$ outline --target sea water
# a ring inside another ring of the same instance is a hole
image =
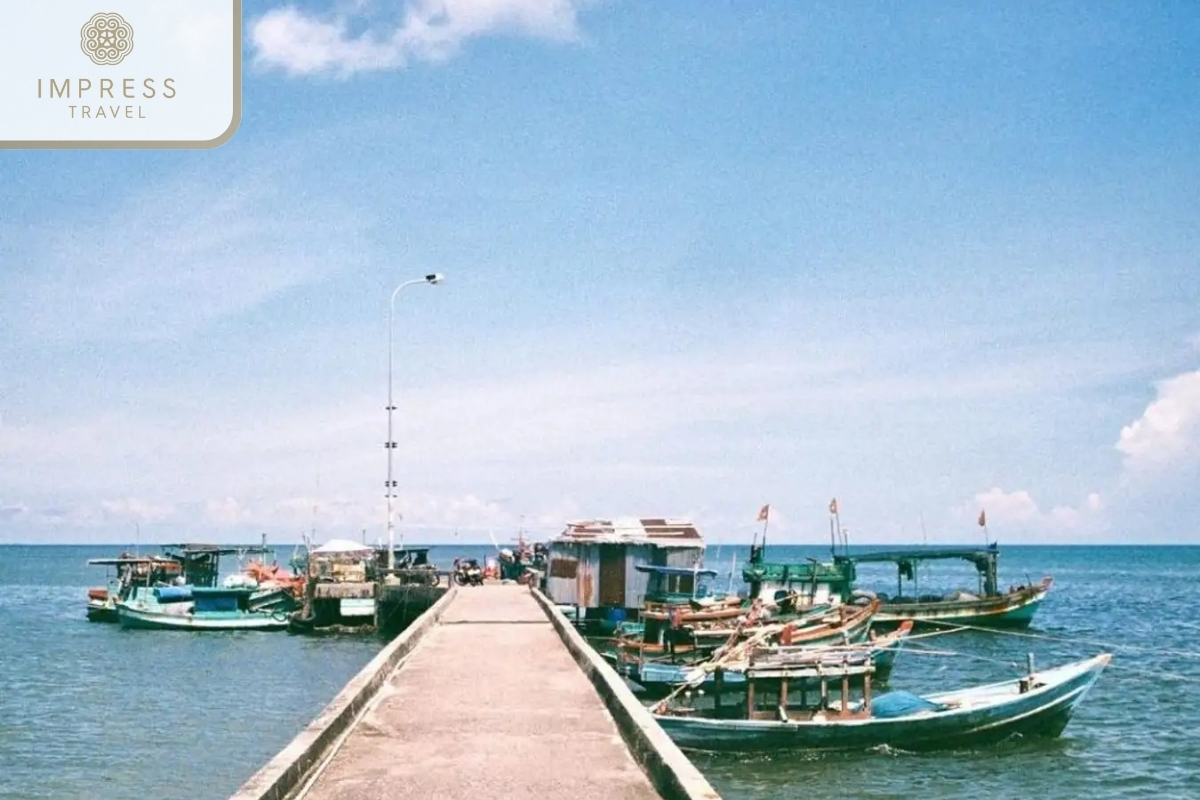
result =
[[[101,546],[0,546],[0,800],[44,798],[222,800],[294,738],[383,644],[373,636],[299,637],[274,632],[206,633],[126,630],[85,620],[86,587],[105,584],[105,569],[85,566],[87,558],[113,556],[122,548]],[[1162,798],[1200,798],[1200,624],[1191,611],[1200,566],[1200,547],[1009,547],[1001,550],[1001,586],[1054,576],[1055,584],[1027,635],[968,632],[921,640],[899,655],[890,686],[920,692],[954,688],[1016,677],[1032,652],[1036,665],[1050,666],[1108,650],[1115,658],[1060,739],[1008,743],[971,750],[919,755],[887,750],[833,755],[774,755],[760,758],[692,757],[726,800],[889,798],[1020,800]],[[938,562],[918,571],[921,593],[977,587],[972,567]],[[730,556],[737,555],[734,590],[747,549],[709,547],[707,562],[726,589]],[[861,567],[860,585],[894,593],[896,576],[889,566]],[[438,546],[429,555],[444,569],[458,556],[484,559],[492,547]],[[829,555],[820,549],[771,545],[769,559],[792,561]],[[956,654],[923,654],[918,647]],[[291,547],[278,550],[284,562]]]

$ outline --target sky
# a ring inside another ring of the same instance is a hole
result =
[[[836,496],[851,543],[979,542],[979,511],[1002,544],[1200,542],[1200,8],[1194,2],[997,4],[574,0],[245,1],[243,122],[230,143],[207,151],[0,151],[0,543],[239,541],[385,537],[388,300],[396,284],[439,271],[444,283],[406,287],[395,303],[394,378],[398,537],[409,542],[511,541],[519,528],[549,536],[571,519],[663,515],[694,518],[710,543],[748,543],[767,503],[773,542],[826,542],[828,503]]]

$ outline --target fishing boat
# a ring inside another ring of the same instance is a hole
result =
[[[156,587],[150,592],[130,600],[117,603],[119,622],[122,628],[164,630],[249,630],[280,631],[288,629],[289,610],[262,606],[254,601],[258,590],[247,587],[197,587],[183,586]]]
[[[88,565],[115,568],[115,574],[106,586],[89,588],[87,594],[87,620],[95,622],[118,623],[117,602],[131,598],[139,591],[158,584],[167,584],[176,580],[182,573],[182,565],[179,560],[160,556],[141,556],[123,553],[115,558],[97,558],[88,560]]]
[[[863,599],[854,603],[845,603],[833,606],[794,607],[788,604],[773,607],[759,600],[753,601],[746,617],[735,624],[716,624],[695,629],[692,637],[702,649],[711,644],[719,645],[746,639],[764,631],[775,629],[785,643],[795,645],[847,644],[865,641],[881,606],[879,599]]]
[[[1019,679],[972,688],[920,696],[899,690],[872,697],[873,666],[867,653],[829,658],[818,653],[788,660],[768,659],[745,666],[746,701],[726,706],[717,691],[709,708],[698,707],[682,692],[651,707],[655,720],[683,750],[740,753],[818,750],[861,750],[883,746],[909,751],[921,751],[976,746],[1016,736],[1059,737],[1077,707],[1112,658],[1107,654],[1041,671],[1030,669]],[[797,699],[790,685],[798,682],[803,687],[817,685],[816,692],[802,689]],[[851,695],[851,678],[862,680],[858,700]]]
[[[1001,590],[998,575],[999,546],[994,541],[981,548],[927,548],[851,553],[846,532],[841,526],[836,498],[830,504],[830,544],[832,561],[823,563],[811,558],[805,563],[790,564],[766,561],[765,532],[762,545],[752,545],[750,559],[743,569],[743,578],[749,587],[750,596],[768,600],[791,592],[797,603],[845,603],[864,598],[881,600],[881,607],[873,622],[878,629],[894,628],[904,620],[912,620],[918,628],[939,626],[1002,627],[1017,628],[1029,626],[1053,584],[1051,577]],[[924,561],[965,560],[977,568],[978,590],[920,594],[918,584],[918,568]],[[855,587],[859,564],[889,562],[897,566],[897,594],[892,596]],[[905,593],[905,580],[912,585],[911,593]]]
[[[776,653],[786,658],[792,653],[822,653],[825,657],[836,656],[844,652],[865,652],[874,669],[873,680],[878,684],[886,683],[906,639],[912,628],[912,621],[907,621],[894,630],[879,636],[870,636],[867,642],[847,647],[843,645],[814,645],[785,646],[777,642],[765,649],[764,654]],[[666,695],[682,684],[711,691],[715,689],[716,679],[713,671],[697,670],[699,665],[650,660],[629,665],[623,674],[640,687],[648,697],[658,697]],[[722,691],[744,691],[746,686],[745,674],[727,665],[723,672]],[[763,654],[760,659],[771,656]]]
[[[743,613],[744,598],[732,593],[723,593],[714,589],[711,582],[718,574],[716,570],[702,568],[639,564],[634,569],[648,575],[647,588],[639,617],[644,620],[667,621],[672,611],[676,612],[680,621],[684,623],[709,621],[734,618]]]
[[[159,558],[178,564],[178,568],[167,573],[154,570],[133,572],[131,591],[115,601],[117,621],[124,628],[159,629],[222,630],[249,629],[274,630],[286,629],[287,615],[298,603],[291,586],[268,583],[263,586],[251,575],[241,570],[227,577],[224,585],[219,585],[222,555],[236,555],[239,561],[248,554],[271,552],[267,547],[240,547],[190,543],[163,545],[165,555]],[[251,567],[265,568],[265,562],[251,562]]]
[[[875,622],[879,627],[894,626],[909,618],[920,627],[943,626],[960,626],[1006,628],[1021,628],[1029,626],[1053,584],[1053,577],[1044,577],[1041,581],[1000,589],[998,578],[999,546],[994,542],[983,548],[915,549],[836,555],[835,563],[851,569],[863,563],[895,563],[897,570],[897,592],[895,596],[876,595],[882,603]],[[965,560],[976,568],[978,579],[978,592],[959,591],[939,594],[920,594],[918,587],[918,567],[922,562],[940,560]],[[905,593],[905,580],[913,586],[911,593]],[[860,594],[875,595],[858,590]]]
[[[864,605],[844,605],[833,608],[810,609],[806,613],[771,616],[767,605],[756,599],[748,612],[733,622],[721,621],[705,627],[701,625],[682,627],[661,636],[660,641],[652,640],[649,625],[640,640],[635,637],[616,641],[614,646],[617,671],[629,677],[639,672],[647,662],[693,665],[705,662],[718,652],[748,641],[763,641],[774,636],[787,646],[819,646],[860,643],[867,639],[879,602],[873,601]]]

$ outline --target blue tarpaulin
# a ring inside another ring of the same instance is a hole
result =
[[[876,697],[871,701],[872,717],[884,719],[907,716],[922,711],[937,711],[944,710],[945,706],[932,702],[906,691],[893,691]]]

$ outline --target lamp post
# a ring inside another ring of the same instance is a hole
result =
[[[393,436],[393,413],[395,409],[393,398],[393,330],[394,311],[396,298],[400,291],[406,287],[421,284],[437,285],[445,278],[439,273],[425,275],[422,279],[410,280],[400,284],[392,292],[389,304],[388,331],[388,401],[387,405],[388,435],[385,445],[387,452],[387,478],[386,485],[388,550],[387,567],[389,571],[394,569],[394,527],[393,504],[396,482],[393,477],[393,455],[396,445]]]

